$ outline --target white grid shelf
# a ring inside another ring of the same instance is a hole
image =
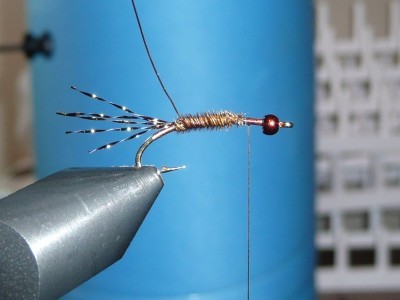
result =
[[[365,1],[360,0],[352,2],[352,35],[347,38],[338,38],[329,18],[330,1],[316,1],[317,17],[317,35],[315,48],[317,64],[316,82],[317,92],[316,110],[317,124],[316,128],[317,152],[316,166],[317,176],[317,219],[318,229],[316,241],[320,256],[317,272],[317,287],[320,292],[380,291],[385,290],[400,291],[400,0],[388,0],[388,35],[377,37],[367,22]]]

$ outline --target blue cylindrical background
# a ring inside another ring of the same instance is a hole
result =
[[[264,136],[259,128],[251,128],[251,299],[312,299],[314,295],[313,275],[314,263],[313,232],[313,69],[312,40],[313,34],[312,1],[284,0],[250,1],[138,0],[137,4],[149,45],[161,75],[180,112],[191,113],[226,109],[256,118],[271,113],[295,123],[295,127],[273,136]],[[247,137],[245,127],[221,131],[172,134],[150,146],[143,159],[145,164],[174,166],[187,165],[185,170],[164,175],[165,187],[123,259],[68,295],[68,299],[244,299],[247,291]],[[157,82],[146,55],[129,0],[66,1],[28,0],[29,27],[32,32],[50,31],[55,40],[55,54],[50,60],[38,58],[32,63],[35,107],[35,133],[38,177],[42,177],[63,168],[82,166],[108,166],[131,165],[137,148],[144,139],[124,143],[110,150],[89,154],[87,150],[127,136],[120,133],[64,136],[65,129],[103,128],[105,124],[57,116],[56,111],[102,112],[120,114],[117,110],[68,89],[72,85],[129,107],[138,113],[169,120],[177,117]]]

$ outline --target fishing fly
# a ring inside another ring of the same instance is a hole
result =
[[[142,157],[144,152],[150,144],[164,136],[174,131],[180,133],[201,130],[215,130],[229,128],[235,126],[261,126],[264,134],[269,135],[276,134],[280,128],[293,128],[293,122],[280,121],[278,117],[272,114],[265,115],[263,118],[256,118],[246,117],[242,114],[229,111],[211,112],[191,114],[180,114],[172,98],[169,94],[160,76],[153,59],[148,46],[134,0],[131,1],[144,46],[148,57],[154,72],[162,89],[178,116],[175,121],[167,121],[156,118],[135,113],[135,112],[127,107],[107,100],[94,94],[80,90],[73,86],[71,88],[92,99],[97,101],[104,102],[116,108],[124,113],[123,115],[113,116],[100,113],[66,112],[57,112],[58,115],[96,121],[103,121],[117,123],[124,127],[111,128],[107,129],[88,129],[72,131],[66,131],[67,134],[76,133],[94,134],[94,133],[118,131],[121,132],[133,132],[135,133],[127,137],[98,147],[90,151],[90,153],[110,148],[120,143],[138,138],[150,131],[155,131],[139,148],[135,157],[135,167],[142,167]],[[160,171],[163,173],[180,169],[185,167],[163,167]]]
[[[127,107],[109,101],[94,94],[79,90],[75,86],[71,88],[93,99],[107,103],[126,113],[126,114],[118,116],[112,116],[100,113],[91,113],[75,112],[69,113],[61,112],[57,112],[59,115],[97,121],[106,121],[130,126],[105,129],[88,129],[72,131],[66,131],[67,134],[76,133],[85,133],[92,134],[102,132],[121,131],[136,132],[126,138],[103,145],[90,151],[91,153],[105,149],[109,149],[119,143],[137,138],[151,130],[157,131],[147,139],[145,141],[138,150],[135,159],[135,164],[138,168],[142,166],[142,156],[147,147],[156,140],[170,133],[175,131],[179,133],[205,129],[217,130],[234,126],[251,126],[249,125],[261,126],[264,134],[269,135],[276,134],[280,128],[290,128],[294,125],[290,122],[282,122],[276,116],[271,114],[267,115],[262,118],[254,118],[246,117],[242,114],[238,114],[228,111],[200,113],[196,114],[179,115],[176,120],[171,122],[148,116],[137,114]],[[183,167],[163,167],[160,172],[169,172]]]

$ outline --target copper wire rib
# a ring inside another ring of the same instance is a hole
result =
[[[176,131],[180,132],[184,132],[189,130],[210,129],[219,129],[232,127],[234,125],[243,125],[243,119],[242,115],[233,113],[228,111],[223,111],[221,112],[208,112],[201,114],[195,114],[193,115],[189,114],[179,117],[175,122]]]

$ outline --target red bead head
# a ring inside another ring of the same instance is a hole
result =
[[[280,127],[279,122],[279,118],[274,115],[270,114],[265,116],[264,115],[262,127],[263,127],[263,133],[267,135],[273,135],[277,133]]]

